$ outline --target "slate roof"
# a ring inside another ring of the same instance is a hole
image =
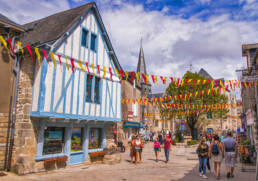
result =
[[[16,23],[8,18],[2,14],[0,12],[0,22],[2,22],[14,27],[16,29],[20,31],[25,31],[25,28],[21,25]]]
[[[198,73],[200,75],[205,77],[209,79],[212,79],[213,80],[212,76],[205,70],[204,70],[202,67]]]
[[[50,42],[57,39],[69,29],[78,19],[81,15],[95,4],[96,3],[92,2],[75,8],[60,12],[41,19],[35,21],[24,25],[23,26],[28,29],[28,33],[26,33],[22,39],[23,44],[39,44],[43,43]]]

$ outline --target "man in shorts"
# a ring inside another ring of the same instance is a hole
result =
[[[227,171],[227,178],[234,177],[234,173],[233,175],[235,163],[237,156],[237,144],[235,140],[235,139],[232,138],[232,133],[230,132],[227,133],[227,138],[223,140],[225,153],[225,163]]]

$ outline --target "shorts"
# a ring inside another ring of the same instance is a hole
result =
[[[155,153],[156,151],[160,151],[160,148],[154,148]]]
[[[221,153],[217,154],[219,155],[213,155],[212,153],[212,158],[213,162],[216,162],[221,163],[223,159]]]
[[[225,165],[227,166],[234,167],[235,165],[236,158],[234,157],[236,156],[235,153],[236,152],[225,152]]]
[[[135,147],[135,152],[142,152],[142,148]]]

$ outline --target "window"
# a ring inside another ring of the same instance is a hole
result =
[[[91,128],[90,131],[90,136],[89,145],[89,149],[94,149],[101,148],[102,144],[102,135],[101,128]]]
[[[88,31],[84,29],[82,29],[82,33],[81,46],[88,47],[87,43],[88,37]]]
[[[65,128],[55,127],[46,127],[44,131],[44,142],[43,151],[43,155],[54,154],[59,153],[63,153],[64,151],[64,132]]]
[[[92,78],[89,77],[89,74],[87,77],[86,92],[86,101],[91,102],[92,101],[91,96],[92,81]]]
[[[82,146],[83,134],[83,128],[73,128],[72,130],[71,145],[71,152],[80,151],[82,150]]]
[[[96,77],[95,78],[95,86],[94,90],[95,88],[94,93],[94,100],[96,103],[100,103],[100,78]]]
[[[91,34],[91,42],[90,46],[91,50],[96,51],[96,42],[97,36],[93,34]]]

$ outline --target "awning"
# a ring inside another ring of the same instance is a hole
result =
[[[124,121],[124,123],[123,127],[126,128],[143,128],[144,127],[142,123],[138,122],[128,121]]]

